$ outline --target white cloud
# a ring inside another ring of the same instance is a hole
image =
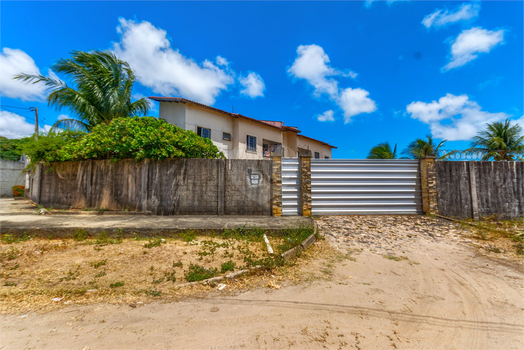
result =
[[[0,136],[3,136],[9,139],[15,139],[33,135],[35,130],[35,125],[27,122],[24,117],[14,113],[6,111],[0,111]],[[47,125],[43,125],[45,126],[40,128],[41,132],[49,130],[51,126]]]
[[[334,121],[334,112],[333,110],[329,110],[325,112],[324,113],[317,116],[317,120],[322,122],[329,121]]]
[[[466,21],[478,17],[480,9],[480,4],[476,2],[472,3],[464,3],[453,11],[450,11],[441,9],[437,9],[432,13],[424,17],[422,23],[426,28],[435,27],[439,27],[454,23],[461,21]]]
[[[451,61],[441,70],[445,71],[462,66],[471,61],[477,58],[479,53],[488,53],[496,46],[503,43],[504,30],[490,31],[479,27],[475,27],[470,29],[462,31],[454,41],[451,46]]]
[[[506,119],[509,116],[505,113],[490,113],[486,111],[482,111],[477,102],[470,100],[467,95],[462,95],[456,96],[452,94],[447,94],[437,101],[433,101],[429,103],[419,101],[410,103],[406,109],[413,119],[417,119],[429,125],[432,135],[437,138],[445,139],[450,141],[467,140],[473,137],[489,123]]]
[[[350,88],[345,88],[347,89],[342,90],[338,99],[339,106],[343,109],[344,113],[344,119],[345,123],[349,123],[352,116],[363,113],[372,113],[377,109],[376,104],[373,100],[368,97],[369,92],[363,89],[359,88],[354,89]]]
[[[344,111],[345,123],[350,122],[352,116],[363,113],[370,113],[376,110],[376,103],[368,97],[369,92],[360,88],[352,89],[353,88],[339,89],[339,81],[327,77],[338,76],[356,78],[357,73],[349,70],[341,71],[330,66],[330,60],[328,56],[324,51],[322,47],[314,45],[300,45],[297,49],[297,56],[291,67],[288,70],[288,74],[293,77],[306,80],[314,89],[314,95],[318,97],[324,94],[328,95],[331,101],[335,103]],[[325,121],[319,117],[318,121]]]
[[[4,97],[17,98],[26,101],[40,101],[44,99],[45,95],[45,87],[41,84],[32,84],[13,79],[14,76],[21,73],[34,74],[41,74],[33,59],[28,54],[21,50],[8,48],[3,48],[2,53],[0,53],[0,94]]]
[[[151,111],[156,111],[156,104],[146,96],[142,94],[138,93],[136,93],[132,95],[132,98],[134,101],[139,100],[143,98],[146,98],[147,102],[148,100],[149,106]]]
[[[338,82],[331,78],[326,78],[332,76],[341,76],[355,78],[358,74],[350,70],[343,72],[334,68],[329,65],[330,60],[328,56],[320,46],[313,44],[311,45],[300,45],[297,49],[297,57],[290,68],[288,70],[288,74],[296,78],[304,79],[315,88],[314,93],[318,96],[324,93],[333,96],[338,95]]]
[[[519,119],[513,121],[517,124],[520,125],[523,130],[524,130],[524,115],[519,118]]]
[[[117,30],[121,37],[120,42],[114,43],[113,48],[116,54],[129,63],[138,76],[137,80],[142,84],[150,88],[156,93],[164,95],[179,95],[207,104],[213,104],[222,90],[227,90],[228,86],[234,83],[234,73],[227,68],[227,60],[220,56],[215,59],[216,64],[206,59],[200,65],[192,59],[184,56],[177,49],[173,49],[165,31],[154,26],[149,22],[145,21],[141,22],[120,18]]]
[[[60,114],[57,118],[57,120],[69,119],[70,118],[69,115],[64,114]]]
[[[265,84],[261,76],[254,72],[249,72],[249,74],[244,77],[242,76],[238,79],[243,88],[240,92],[242,94],[251,97],[251,98],[262,97],[264,96]]]

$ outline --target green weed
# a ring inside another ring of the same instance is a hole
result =
[[[190,264],[189,269],[185,277],[188,282],[201,281],[215,276],[218,274],[218,270],[216,268],[214,269],[203,267],[197,264]]]
[[[222,263],[221,268],[221,273],[224,273],[228,271],[234,271],[235,267],[235,262],[234,262],[230,260],[229,261]]]
[[[121,282],[116,282],[109,285],[110,288],[116,288],[121,287],[125,285],[125,282],[119,281]]]
[[[150,239],[149,242],[144,244],[144,247],[150,249],[154,247],[158,247],[162,245],[161,244],[165,243],[165,239],[160,238],[156,238],[154,239]]]
[[[77,228],[73,234],[73,237],[74,241],[83,241],[87,239],[88,237],[87,231],[85,229],[81,229],[79,228],[78,230]]]
[[[97,262],[91,262],[90,265],[96,269],[97,269],[101,266],[102,266],[106,265],[107,261],[107,259],[102,260]]]
[[[187,231],[179,233],[178,235],[182,240],[186,242],[190,242],[196,239],[196,232],[195,232],[191,230],[187,230]]]
[[[399,256],[391,255],[384,255],[383,257],[390,260],[399,261],[404,260],[408,260],[408,258],[404,256],[400,256],[399,258]]]

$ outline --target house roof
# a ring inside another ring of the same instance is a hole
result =
[[[199,103],[194,101],[179,97],[170,97],[154,96],[150,96],[149,99],[159,102],[173,102],[178,103],[191,104],[202,108],[211,110],[215,112],[242,119],[267,126],[284,131],[289,131],[297,133],[297,137],[300,137],[315,141],[332,148],[338,148],[328,144],[328,143],[299,134],[301,132],[298,128],[290,126],[285,126],[283,121],[273,121],[259,120],[252,118],[236,113],[232,113]]]

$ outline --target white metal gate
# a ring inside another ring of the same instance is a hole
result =
[[[300,166],[298,158],[282,158],[282,215],[301,215],[300,183]]]
[[[422,205],[419,164],[419,160],[348,160],[326,159],[311,159],[311,179],[312,215],[369,214],[417,214],[422,213]]]

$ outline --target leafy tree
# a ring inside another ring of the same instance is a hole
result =
[[[419,159],[430,156],[436,157],[440,159],[446,158],[449,154],[439,157],[440,150],[446,140],[441,141],[440,143],[436,144],[433,139],[430,135],[426,135],[427,141],[422,139],[417,139],[409,144],[408,146],[402,153],[410,158]]]
[[[381,143],[371,149],[368,155],[367,159],[396,159],[397,157],[397,144],[395,144],[394,148],[392,151],[390,144],[387,142],[383,143]]]
[[[483,155],[482,160],[486,160],[493,159],[497,161],[513,161],[521,155],[524,154],[524,137],[521,126],[517,124],[511,125],[510,121],[507,119],[503,122],[496,122],[487,124],[486,129],[480,132],[473,139],[471,145],[472,147],[466,151],[477,152]]]
[[[81,131],[71,130],[63,130],[56,132],[51,131],[49,132],[40,134],[36,141],[33,137],[23,138],[18,146],[18,150],[21,154],[25,154],[29,158],[30,162],[26,168],[26,170],[33,169],[37,164],[41,162],[45,164],[56,161],[60,159],[58,153],[62,147],[73,140],[81,138],[85,133]]]
[[[23,143],[27,142],[27,138],[17,139],[8,139],[4,137],[0,136],[0,159],[15,161],[19,161],[23,154],[19,148]]]
[[[51,68],[54,73],[65,75],[72,82],[71,86],[55,76],[34,75],[21,73],[14,78],[27,82],[44,84],[51,92],[47,98],[48,105],[54,107],[59,111],[67,108],[74,118],[63,119],[54,124],[52,128],[73,129],[91,131],[96,125],[107,123],[116,118],[147,114],[149,110],[149,103],[146,97],[131,103],[132,89],[136,78],[128,63],[119,59],[115,54],[109,51],[94,51],[90,52],[78,51],[73,51],[70,59],[59,59]]]
[[[115,118],[111,123],[99,125],[93,128],[91,133],[67,143],[57,153],[57,160],[66,161],[71,161],[93,159],[123,159],[132,158],[138,161],[146,159],[160,160],[166,158],[224,158],[224,156],[210,140],[199,136],[192,131],[187,131],[168,123],[161,119],[150,117],[133,117],[131,118]]]

